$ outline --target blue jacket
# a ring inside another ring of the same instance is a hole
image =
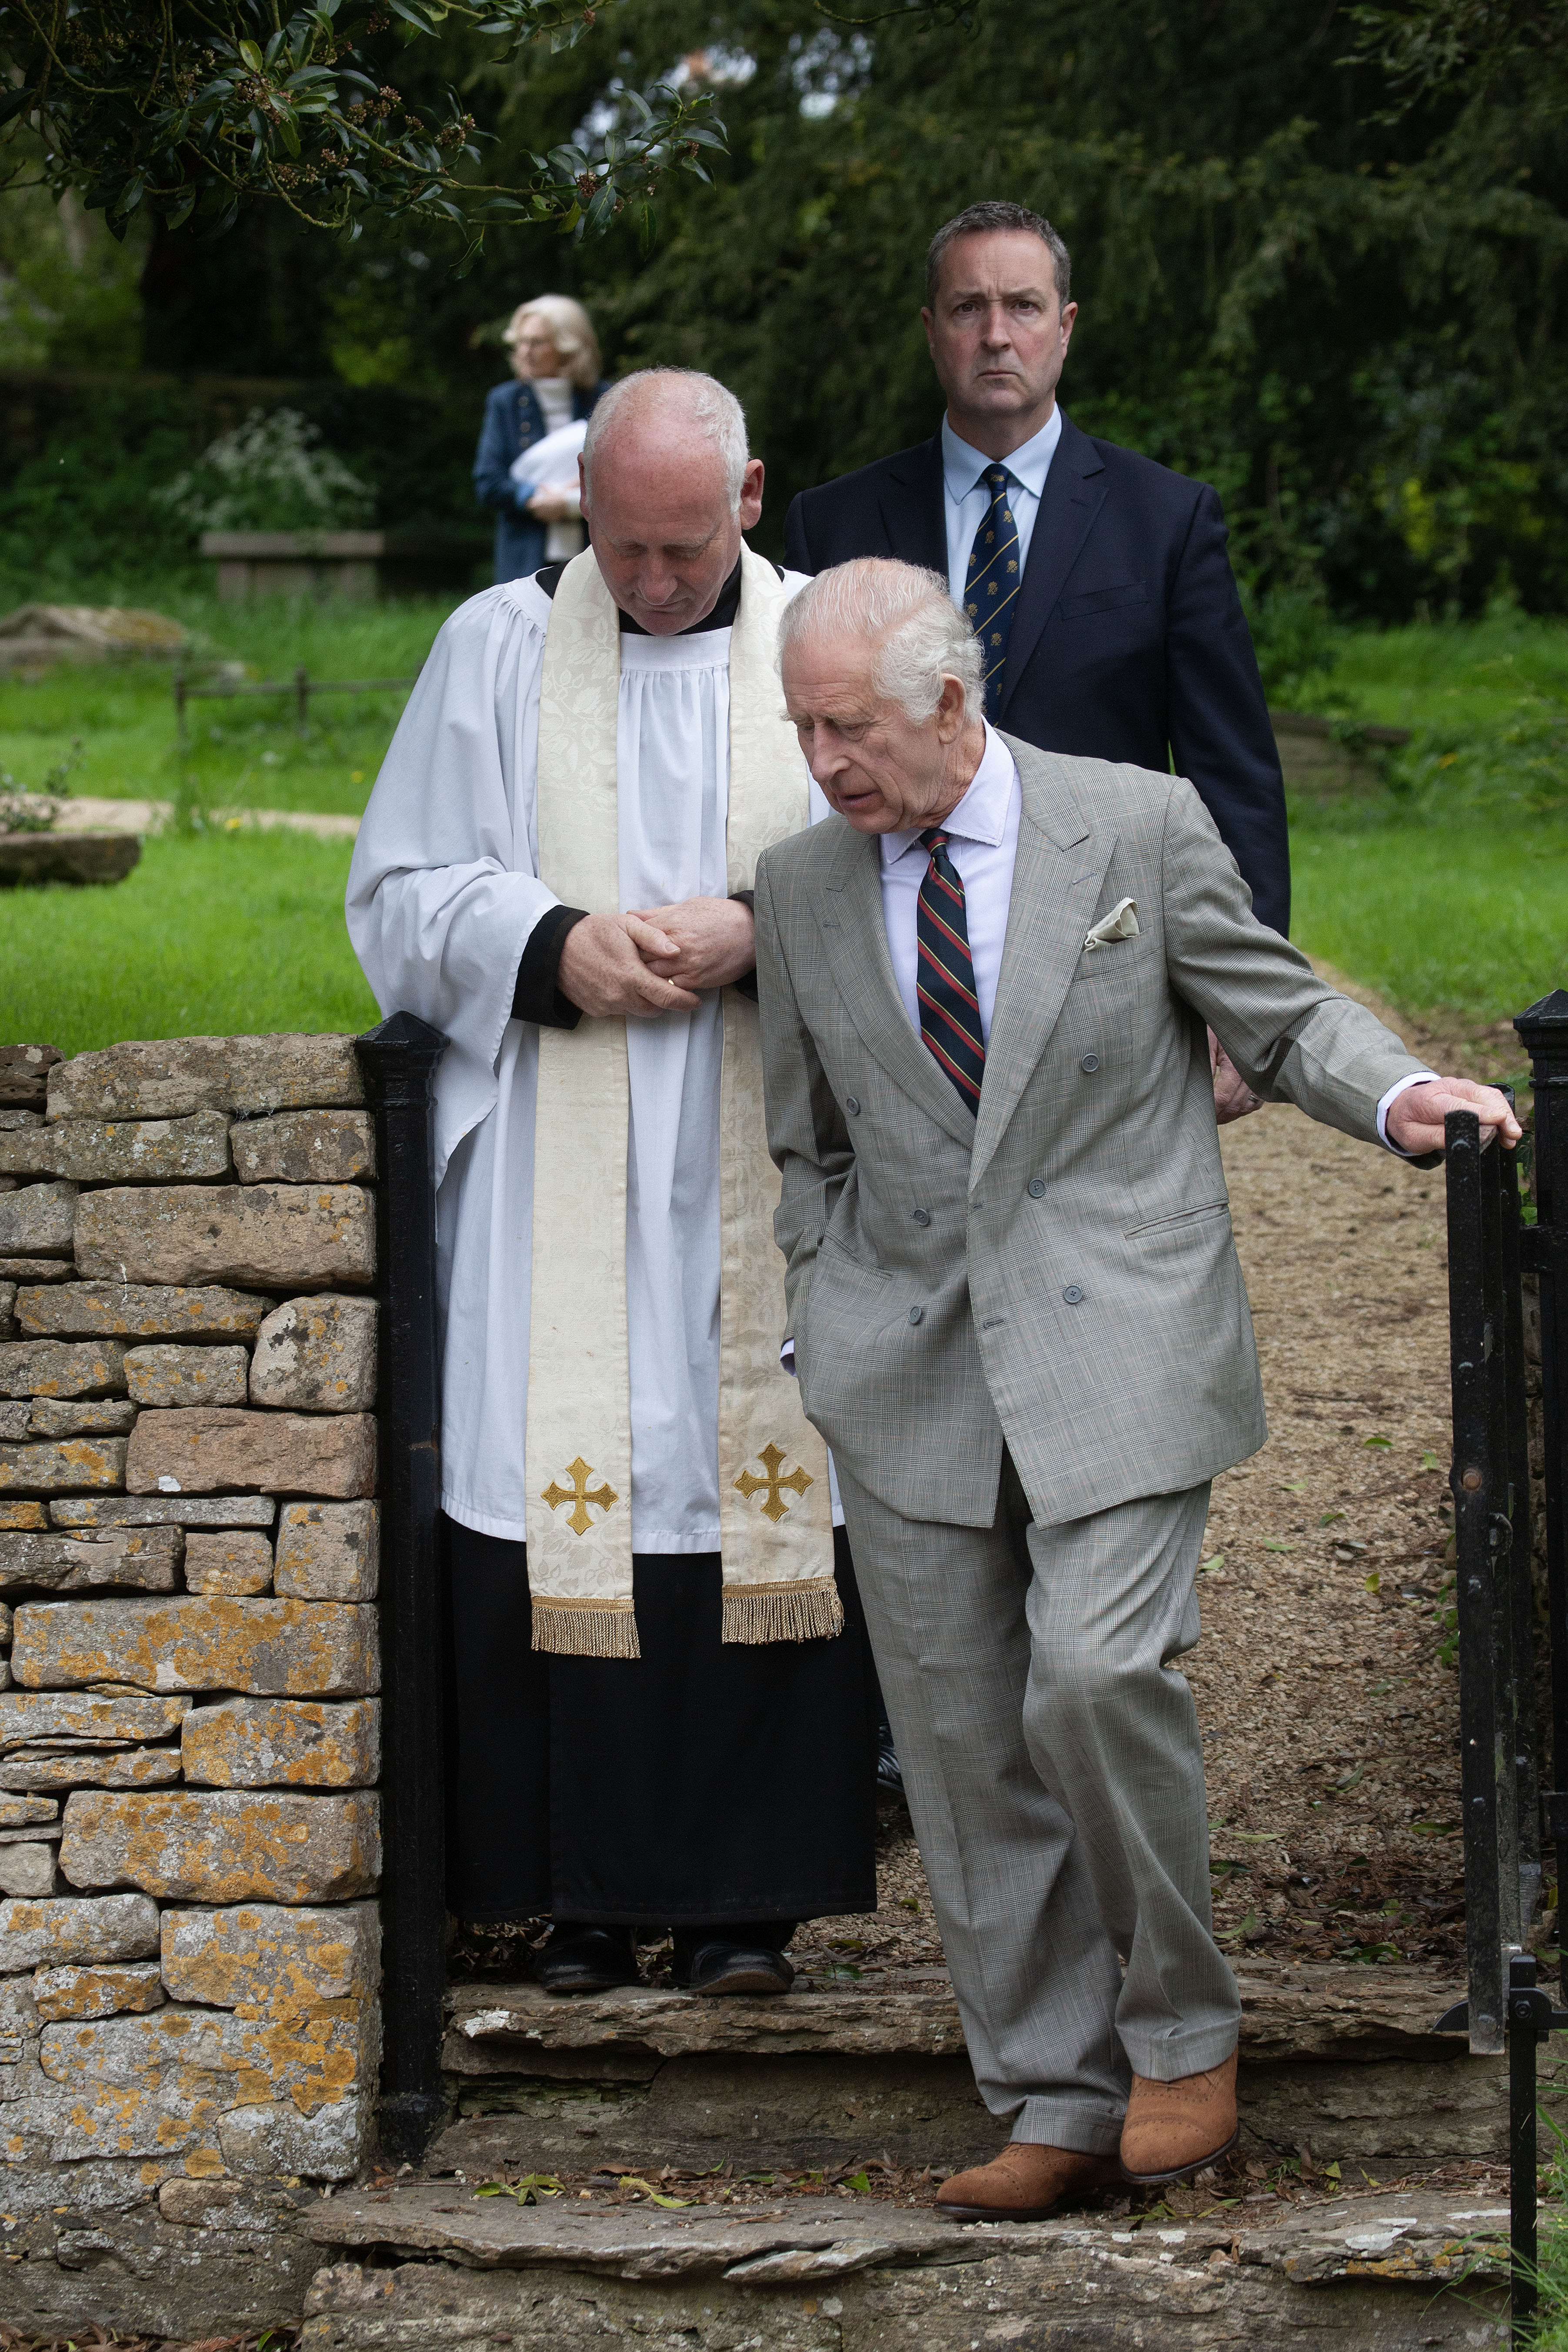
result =
[[[488,395],[472,475],[479,503],[496,511],[495,578],[498,583],[532,574],[544,562],[546,527],[526,513],[526,501],[510,475],[510,467],[521,451],[543,436],[546,428],[541,406],[530,385],[513,379],[494,387]],[[602,383],[591,391],[577,389],[574,395],[574,417],[579,421],[588,416],[605,385]]]
[[[1035,524],[1008,647],[999,726],[1043,750],[1127,763],[1163,774],[1171,765],[1197,788],[1251,890],[1258,918],[1285,934],[1289,921],[1289,858],[1280,767],[1252,645],[1228,558],[1222,507],[1213,488],[1074,427],[1066,415]],[[812,575],[857,556],[891,556],[948,574],[941,436],[797,496],[785,520],[785,562]]]

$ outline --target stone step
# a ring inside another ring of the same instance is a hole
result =
[[[555,2197],[528,2207],[449,2182],[414,2181],[320,2201],[303,2217],[305,2232],[336,2260],[317,2273],[307,2300],[301,2352],[466,2352],[487,2339],[531,2352],[572,2352],[621,2339],[682,2346],[682,2352],[731,2352],[742,2345],[805,2352],[970,2352],[975,2345],[1075,2346],[1081,2352],[1122,2352],[1135,2345],[1180,2343],[1184,2352],[1266,2345],[1270,2352],[1398,2352],[1501,2344],[1507,2210],[1428,2190],[1282,2205],[1269,2198],[1177,2227],[1079,2213],[1033,2225],[951,2224],[935,2212],[863,2199],[794,2197],[766,2208],[595,2206]]]
[[[990,2156],[1007,2134],[986,2111],[973,2085],[956,2002],[944,1970],[926,1969],[868,1974],[857,1982],[804,1979],[780,1998],[705,1999],[651,1986],[563,2000],[531,1984],[464,1983],[451,1989],[444,2062],[455,2117],[431,2150],[431,2168],[468,2172],[573,2169],[595,2159],[666,2163],[698,2172],[732,2159],[746,2168],[835,2169],[877,2154],[899,2165],[952,2167]],[[1247,2145],[1276,2159],[1309,2148],[1316,2161],[1408,2163],[1506,2153],[1506,2078],[1502,2060],[1470,2058],[1463,2040],[1434,2035],[1435,2020],[1462,1990],[1450,1976],[1413,1967],[1262,1966],[1243,1969],[1240,2097]]]

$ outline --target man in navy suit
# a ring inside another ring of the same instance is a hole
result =
[[[986,646],[986,717],[1039,748],[1181,773],[1195,785],[1251,889],[1256,914],[1283,934],[1290,914],[1289,854],[1281,774],[1257,664],[1230,565],[1221,502],[1212,488],[1076,428],[1055,403],[1074,321],[1068,248],[1047,220],[1017,205],[990,201],[975,204],[940,228],[929,247],[925,331],[948,411],[933,438],[795,497],[786,520],[786,563],[812,575],[857,556],[896,557],[942,573]],[[1222,1061],[1215,1090],[1221,1118],[1239,1116],[1256,1102]]]

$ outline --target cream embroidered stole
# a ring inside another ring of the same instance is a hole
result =
[[[625,1019],[584,1019],[572,1031],[541,1029],[536,1115],[527,1446],[527,1553],[535,1649],[599,1656],[639,1656],[633,1598],[630,1416],[626,1256],[629,1090]],[[724,1642],[757,1643],[838,1634],[844,1621],[836,1586],[826,1448],[802,1414],[796,1385],[777,1361],[782,1279],[772,1224],[781,1183],[766,1148],[757,1007],[725,989],[721,1102],[721,1336],[718,1445]],[[617,612],[590,550],[566,566],[552,605],[542,677],[537,776],[539,875],[564,903],[605,911],[619,909],[616,764],[620,641]],[[773,645],[786,595],[771,565],[742,548],[742,592],[731,641],[727,867],[730,890],[751,888],[760,852],[808,822],[806,771],[792,730],[782,717]]]

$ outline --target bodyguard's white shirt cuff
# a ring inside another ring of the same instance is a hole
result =
[[[1380,1141],[1395,1155],[1408,1160],[1413,1156],[1390,1140],[1386,1131],[1386,1121],[1390,1108],[1400,1095],[1411,1087],[1435,1081],[1438,1074],[1424,1070],[1406,1075],[1387,1090],[1379,1101],[1376,1113],[1376,1125]]]

